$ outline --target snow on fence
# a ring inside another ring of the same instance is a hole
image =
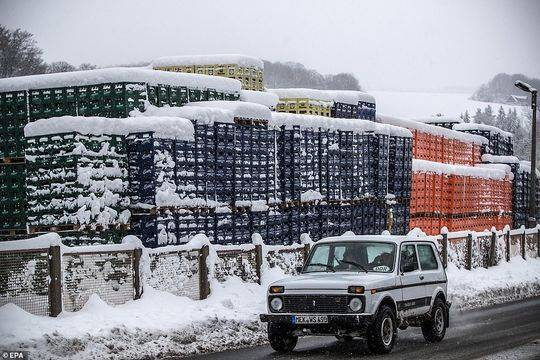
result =
[[[297,268],[305,262],[312,243],[308,237],[302,238],[302,244],[284,245],[264,245],[259,234],[253,236],[253,244],[235,245],[213,245],[205,235],[195,235],[188,244],[151,249],[145,248],[137,238],[127,236],[122,244],[93,246],[67,247],[61,244],[58,234],[49,234],[32,239],[8,242],[0,245],[0,306],[11,302],[33,314],[56,316],[63,311],[79,311],[92,294],[96,294],[103,300],[112,305],[121,304],[140,297],[146,286],[195,299],[204,299],[209,295],[211,279],[222,282],[233,276],[238,277],[247,282],[260,282],[263,271],[279,266],[285,274],[297,274]],[[515,256],[526,258],[540,258],[540,226],[535,228],[487,232],[444,232],[435,238],[438,242],[444,266],[451,262],[460,268],[469,269],[494,266]]]

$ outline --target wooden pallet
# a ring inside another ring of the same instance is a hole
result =
[[[27,233],[26,229],[4,229],[0,230],[0,236],[12,236],[23,235],[27,234]]]
[[[25,162],[25,157],[2,157],[4,158],[0,158],[0,165],[21,164],[24,164]]]

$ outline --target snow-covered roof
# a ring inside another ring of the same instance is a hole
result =
[[[482,162],[489,163],[513,164],[517,164],[521,161],[515,156],[500,156],[488,154],[483,154],[481,158]]]
[[[463,122],[460,118],[448,116],[442,115],[444,116],[433,116],[425,118],[413,118],[412,120],[419,122],[428,124],[439,123],[461,123]]]
[[[412,170],[418,172],[426,172],[439,174],[463,176],[467,176],[479,178],[500,180],[512,178],[512,174],[508,166],[503,164],[482,164],[474,167],[461,165],[455,165],[437,162],[433,162],[425,160],[413,159]],[[497,165],[505,166],[504,169]]]
[[[140,112],[137,108],[129,113],[131,117],[177,117],[197,121],[198,123],[211,125],[215,122],[228,123],[234,123],[234,119],[235,115],[232,111],[221,108],[199,107],[192,106],[174,107],[167,106],[159,107],[146,103],[144,112]]]
[[[218,64],[223,65],[235,64],[242,67],[251,67],[263,69],[264,65],[263,61],[255,57],[238,54],[215,54],[211,55],[191,55],[173,56],[161,57],[153,60],[150,66],[153,67],[180,66],[205,65],[214,65]]]
[[[49,135],[74,132],[87,135],[127,135],[131,133],[146,132],[154,132],[154,136],[164,138],[173,138],[181,140],[194,140],[194,130],[193,123],[187,119],[176,117],[139,117],[117,118],[70,116],[64,116],[38,120],[30,123],[25,126],[24,131],[26,137]]]
[[[210,88],[222,91],[231,92],[239,92],[241,88],[241,82],[235,79],[197,74],[180,73],[138,68],[107,68],[92,70],[47,74],[34,75],[0,79],[0,92],[61,87],[91,85],[120,82],[145,83],[152,85],[162,84],[202,89]]]
[[[371,121],[356,119],[333,118],[315,115],[310,115],[276,112],[272,112],[272,118],[269,123],[271,126],[280,127],[284,125],[288,128],[295,126],[306,129],[315,129],[351,131],[358,133],[373,132],[395,136],[412,137],[412,133],[408,130],[402,127],[376,123]]]
[[[406,241],[428,241],[432,242],[437,238],[429,236],[398,235],[344,235],[340,236],[335,236],[324,238],[316,242],[316,244],[349,241],[371,241],[390,242],[394,243],[398,245]]]
[[[199,102],[192,102],[185,105],[185,107],[194,107],[213,108],[229,110],[238,118],[253,119],[271,121],[272,114],[269,108],[263,105],[254,103],[239,101],[201,101]]]
[[[461,124],[456,124],[453,126],[453,130],[460,131],[469,131],[473,130],[488,131],[491,133],[497,133],[505,137],[513,137],[513,134],[509,132],[504,131],[501,129],[494,126],[487,125],[483,124],[469,123],[459,123]]]
[[[448,129],[441,127],[419,122],[408,119],[400,118],[378,114],[377,117],[378,122],[407,128],[416,130],[433,135],[442,136],[451,139],[478,144],[488,144],[489,142],[487,139],[481,136],[465,133]]]
[[[291,98],[299,98],[331,102],[339,102],[353,105],[357,105],[361,101],[375,103],[375,98],[369,94],[360,91],[344,90],[325,90],[301,88],[281,88],[279,89],[267,89],[267,91],[276,94],[280,99]]]
[[[263,91],[245,90],[241,90],[240,95],[240,100],[253,103],[257,103],[269,107],[275,107],[279,101],[279,97],[274,93]]]

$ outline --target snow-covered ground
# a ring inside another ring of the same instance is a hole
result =
[[[74,313],[63,313],[57,318],[42,317],[29,314],[17,307],[9,304],[0,308],[0,348],[26,349],[33,353],[33,358],[67,359],[100,359],[112,356],[124,359],[133,359],[180,354],[190,354],[257,345],[266,341],[265,328],[258,320],[258,314],[265,311],[265,292],[269,283],[284,276],[280,269],[275,269],[263,271],[262,285],[244,283],[235,277],[223,283],[212,282],[212,295],[204,301],[196,301],[147,288],[141,299],[118,306],[108,306],[96,296],[92,297],[81,311]],[[461,270],[452,265],[448,267],[449,291],[454,309],[467,309],[540,295],[540,259],[524,260],[517,257],[508,262],[489,269]]]
[[[411,118],[424,118],[439,113],[449,116],[458,116],[467,110],[471,116],[475,114],[477,108],[484,109],[487,105],[491,105],[495,113],[501,105],[506,110],[516,107],[519,115],[522,107],[475,101],[469,99],[470,94],[466,93],[436,93],[414,92],[382,91],[369,91],[376,99],[378,113],[391,116]]]

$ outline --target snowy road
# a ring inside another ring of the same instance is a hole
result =
[[[415,328],[400,332],[398,341],[392,353],[382,358],[395,359],[409,358],[418,359],[436,358],[442,359],[540,359],[540,298],[529,300],[478,310],[459,313],[455,312],[451,318],[451,325],[443,342],[433,345],[426,344],[419,329]],[[354,341],[350,343],[341,343],[330,337],[311,337],[300,339],[294,354],[289,355],[279,355],[273,352],[269,345],[190,357],[197,360],[210,359],[231,360],[254,359],[296,359],[300,358],[319,359],[347,359],[359,356],[371,357],[363,340]]]

